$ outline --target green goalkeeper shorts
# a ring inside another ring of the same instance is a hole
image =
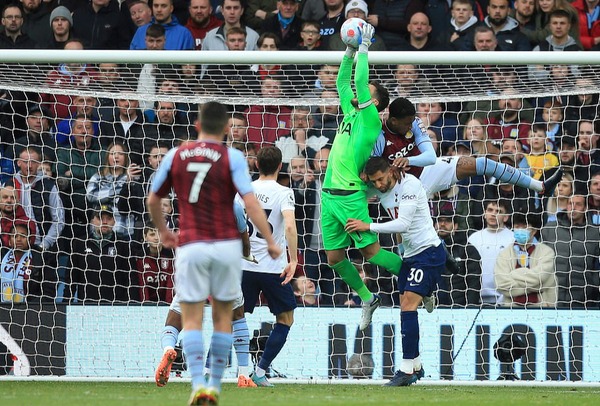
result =
[[[324,247],[325,250],[333,250],[345,248],[350,246],[352,239],[356,248],[363,248],[373,243],[378,242],[378,235],[372,232],[357,232],[349,233],[345,231],[345,227],[346,223],[349,218],[358,219],[368,223],[372,222],[368,209],[368,202],[364,191],[358,191],[350,195],[345,196],[335,195],[323,191],[321,194],[321,223]]]

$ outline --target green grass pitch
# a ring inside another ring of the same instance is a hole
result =
[[[598,405],[600,401],[600,388],[541,387],[486,387],[464,386],[435,386],[417,385],[406,388],[389,388],[372,385],[334,385],[280,384],[273,388],[249,388],[241,389],[232,384],[225,384],[219,405],[244,406],[256,406],[357,405],[483,405],[487,406],[540,405]],[[171,383],[161,389],[151,383],[76,382],[34,381],[0,381],[0,397],[2,405],[27,406],[65,406],[78,405],[101,406],[157,406],[186,405],[190,390],[189,383]]]

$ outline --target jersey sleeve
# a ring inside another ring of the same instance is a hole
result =
[[[412,124],[411,131],[415,138],[415,144],[421,153],[416,156],[412,156],[408,158],[409,165],[414,166],[423,167],[435,164],[437,157],[429,136],[424,124],[420,118],[415,118]]]
[[[378,157],[382,156],[385,146],[385,135],[383,131],[380,131],[374,147],[371,153],[371,156]]]
[[[281,207],[281,211],[295,210],[295,201],[294,194],[292,189],[288,189],[282,195]]]
[[[170,192],[172,185],[170,175],[171,170],[173,162],[177,148],[173,148],[165,155],[161,162],[161,164],[155,173],[153,179],[150,191],[157,194],[161,197],[167,196]]]
[[[237,227],[239,232],[242,233],[246,231],[247,231],[247,221],[244,209],[244,207],[236,200],[233,205],[235,218]]]
[[[232,148],[228,148],[228,151],[233,182],[240,196],[244,196],[245,194],[253,192],[253,189],[251,183],[251,178],[249,173],[247,161],[241,151]]]
[[[401,197],[398,203],[397,218],[389,222],[383,223],[371,223],[370,226],[371,231],[378,233],[405,233],[409,228],[412,222],[418,207],[418,198],[421,186],[420,181],[415,178],[409,178],[404,181],[403,188]]]
[[[355,70],[355,85],[356,89],[359,108],[363,109],[362,105],[370,103],[371,97],[369,86],[369,71],[368,58],[367,53],[358,53],[357,62]]]
[[[345,114],[352,112],[354,108],[351,102],[354,97],[354,94],[351,88],[351,82],[353,59],[344,56],[341,63],[336,81],[336,86],[342,111]]]

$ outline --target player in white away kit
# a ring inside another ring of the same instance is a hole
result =
[[[445,268],[446,252],[436,231],[431,218],[427,192],[419,180],[412,175],[406,174],[400,179],[398,173],[384,157],[371,157],[363,170],[376,189],[382,205],[394,220],[386,223],[367,223],[354,219],[349,219],[346,226],[347,232],[362,231],[372,231],[378,233],[401,233],[404,249],[404,261],[398,277],[398,288],[401,300],[401,326],[403,357],[400,368],[386,386],[410,386],[425,375],[419,353],[419,329],[417,309],[425,297],[429,296],[436,289]]]
[[[284,346],[293,320],[293,312],[296,307],[296,300],[290,282],[295,273],[298,261],[297,256],[297,234],[295,218],[295,203],[293,190],[277,183],[277,177],[282,165],[282,153],[277,147],[264,147],[257,153],[257,162],[260,178],[252,183],[255,194],[266,214],[276,244],[283,247],[287,245],[290,259],[289,264],[285,251],[276,259],[269,256],[264,238],[250,219],[248,232],[250,236],[251,251],[258,263],[245,262],[242,280],[242,287],[246,312],[252,313],[261,293],[266,297],[270,311],[276,316],[276,323],[268,338],[263,354],[250,378],[259,386],[274,386],[267,380],[266,372],[274,359]]]

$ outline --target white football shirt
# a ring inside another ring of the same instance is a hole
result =
[[[243,260],[243,269],[248,271],[280,274],[285,268],[287,264],[287,244],[285,236],[285,225],[283,212],[289,210],[295,211],[295,203],[293,189],[281,185],[274,180],[257,180],[251,183],[255,195],[261,206],[265,211],[276,244],[282,247],[282,254],[276,259],[272,259],[268,253],[266,241],[252,222],[248,217],[248,231],[250,239],[251,252],[259,263],[257,264]],[[235,198],[243,204],[243,200],[238,196]]]
[[[438,246],[441,242],[433,225],[426,191],[420,181],[413,175],[405,174],[403,179],[399,180],[393,188],[385,193],[374,190],[380,199],[381,204],[393,220],[386,223],[372,223],[370,227],[372,231],[380,233],[400,233],[402,237],[402,243],[404,247],[404,257],[411,257],[422,252],[428,248]]]

